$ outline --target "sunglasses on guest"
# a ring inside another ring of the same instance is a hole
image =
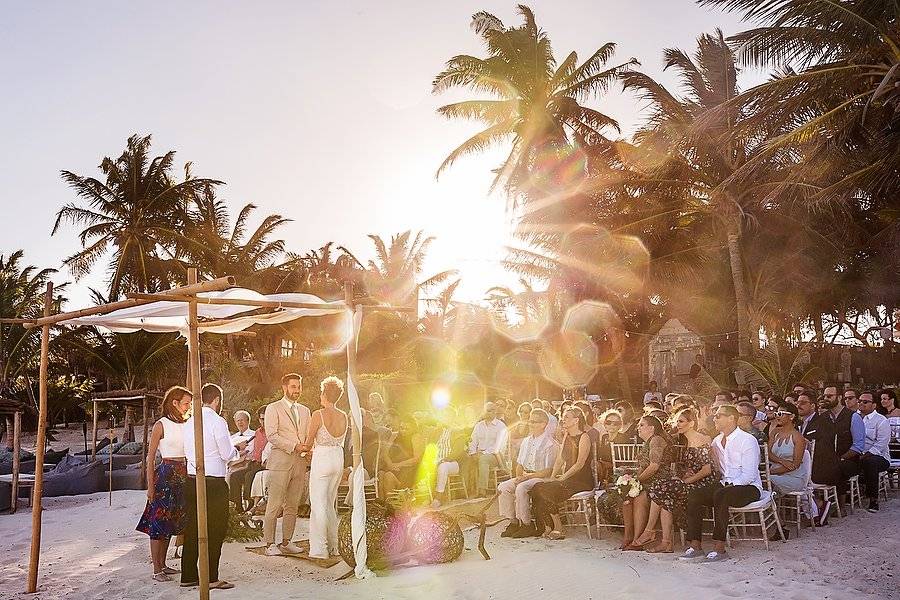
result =
[[[774,413],[775,417],[794,416],[792,415],[794,414],[789,411],[779,410]]]

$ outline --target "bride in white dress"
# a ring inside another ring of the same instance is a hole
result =
[[[338,521],[336,509],[337,491],[344,468],[344,451],[343,447],[348,425],[347,415],[334,406],[343,394],[343,382],[335,377],[328,377],[320,383],[320,401],[322,408],[311,415],[307,434],[306,445],[312,448],[312,456],[309,483],[310,507],[310,547],[309,556],[313,558],[325,558],[338,555]]]

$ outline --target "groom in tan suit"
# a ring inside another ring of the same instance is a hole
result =
[[[281,377],[283,397],[267,406],[265,410],[265,433],[272,446],[267,462],[268,476],[268,499],[263,528],[264,540],[267,545],[265,555],[298,554],[302,551],[291,540],[294,532],[299,504],[306,495],[308,482],[308,459],[305,455],[309,449],[304,445],[310,416],[310,410],[298,402],[303,388],[300,374],[290,373]],[[283,509],[282,543],[276,546],[274,542],[277,518]]]

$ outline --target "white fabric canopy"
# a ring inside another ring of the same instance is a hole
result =
[[[198,329],[200,333],[228,334],[244,330],[254,325],[278,324],[309,316],[320,316],[337,314],[347,311],[344,301],[327,302],[314,295],[299,293],[288,293],[264,295],[246,288],[232,288],[224,291],[198,293],[198,317],[219,320],[228,319],[223,323],[206,325],[201,321]],[[141,330],[157,333],[178,332],[186,337],[188,329],[188,303],[175,301],[155,301],[147,304],[121,309],[102,315],[89,316],[67,320],[66,324],[102,327],[116,333],[131,333]],[[258,310],[258,307],[233,304],[203,304],[205,298],[228,300],[249,300],[314,304],[321,304],[323,308],[286,308],[263,314],[239,316],[243,313]]]

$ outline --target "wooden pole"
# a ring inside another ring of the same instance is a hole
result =
[[[96,460],[97,445],[98,423],[99,418],[98,413],[98,404],[95,399],[93,402],[92,429],[92,443],[91,460],[92,462]]]
[[[109,425],[109,430],[108,437],[110,442],[108,447],[109,463],[108,483],[109,493],[109,506],[112,507],[112,490],[113,468],[113,444],[115,433],[115,418],[110,414]],[[123,432],[123,438],[125,437],[124,430]]]
[[[24,322],[23,327],[27,329],[55,324],[62,321],[111,312],[115,310],[148,304],[155,300],[127,299],[107,304],[96,306],[51,316],[47,315],[32,322]],[[158,294],[166,296],[173,295],[187,295],[210,291],[220,291],[234,286],[235,282],[234,277],[222,277],[213,280],[163,291]]]
[[[143,424],[142,447],[141,480],[141,487],[142,489],[146,487],[147,479],[147,471],[148,437],[149,420],[148,407],[148,400],[146,396],[142,400],[142,420]]]
[[[13,441],[12,487],[11,509],[11,513],[15,513],[17,509],[20,465],[21,431],[21,411],[15,411],[13,418],[13,429],[12,433]]]
[[[201,383],[197,302],[194,300],[189,303],[189,334],[188,338],[189,358],[190,386],[193,396],[193,422],[195,449],[197,513],[199,600],[209,600],[208,528],[207,519],[207,491],[205,479],[205,469],[202,416]],[[197,284],[197,269],[192,267],[188,269],[188,286]]]
[[[32,510],[32,535],[27,586],[26,593],[35,593],[37,589],[38,570],[40,554],[42,510],[43,466],[45,453],[47,414],[49,347],[50,323],[42,325],[41,336],[41,342],[39,380],[39,407],[35,456],[35,465]],[[53,283],[48,281],[44,299],[44,318],[48,318],[51,311],[53,295]]]

